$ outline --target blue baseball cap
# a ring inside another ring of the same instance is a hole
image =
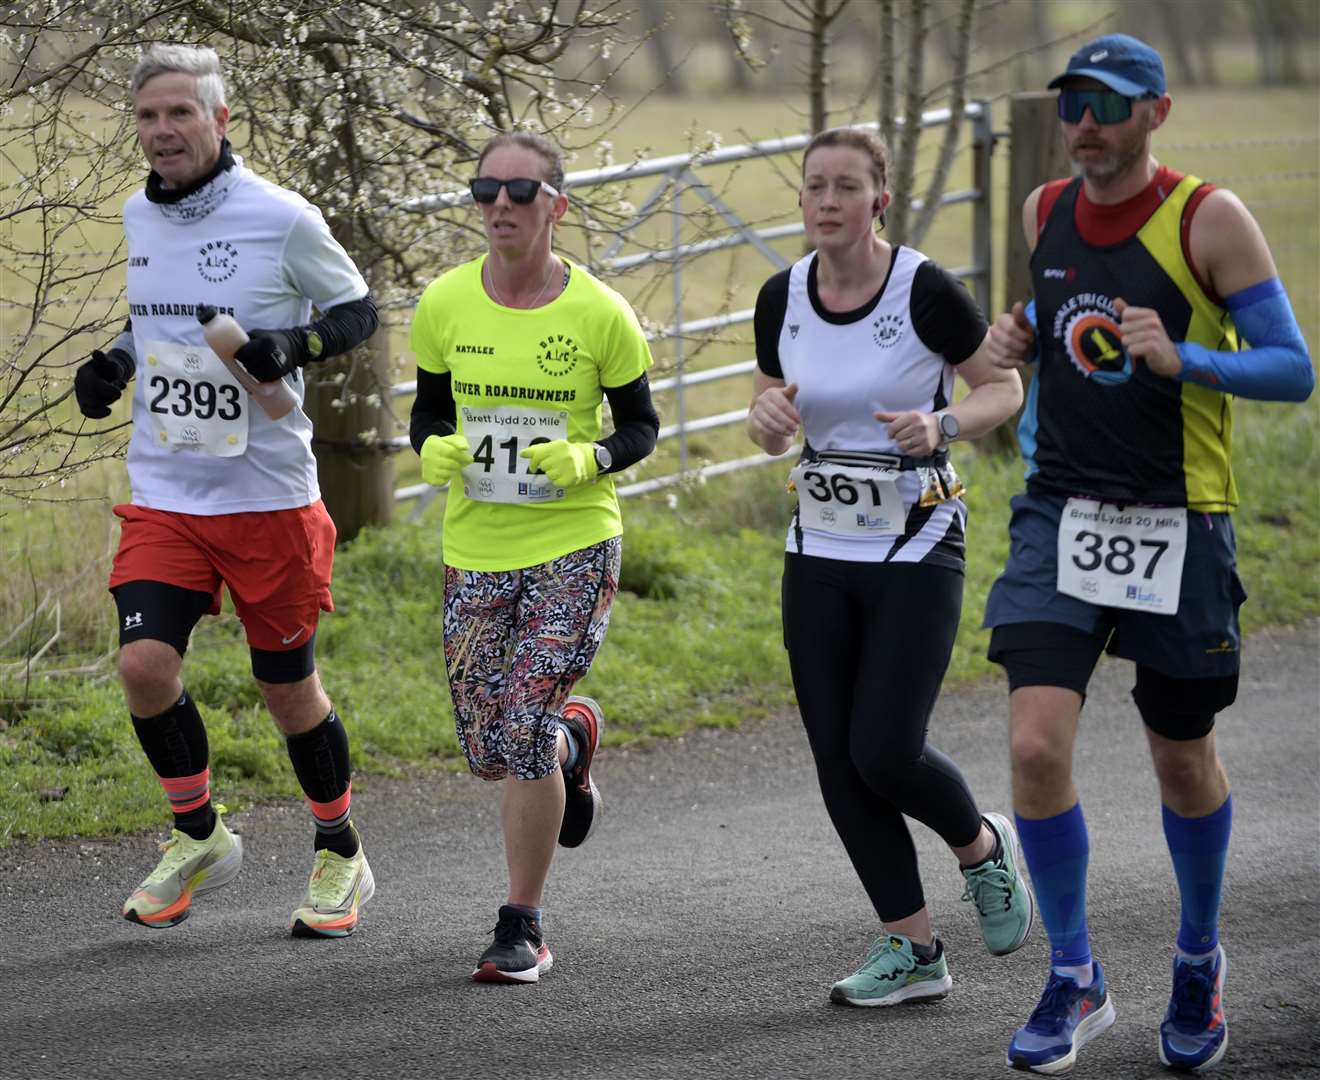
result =
[[[1165,70],[1159,53],[1144,42],[1125,34],[1108,34],[1083,46],[1070,58],[1066,71],[1047,84],[1050,89],[1057,89],[1070,77],[1089,77],[1099,81],[1111,89],[1127,97],[1162,96],[1166,91]]]

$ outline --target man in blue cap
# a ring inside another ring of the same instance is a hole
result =
[[[1161,794],[1164,829],[1182,901],[1170,1003],[1160,1030],[1160,1059],[1173,1068],[1201,1071],[1219,1063],[1228,1045],[1221,995],[1227,964],[1218,936],[1218,911],[1232,812],[1228,781],[1214,745],[1215,716],[1235,701],[1239,669],[1238,608],[1246,596],[1236,572],[1232,511],[1238,500],[1231,464],[1232,396],[1301,402],[1315,386],[1310,357],[1259,226],[1234,194],[1163,166],[1151,154],[1152,136],[1171,113],[1162,60],[1153,48],[1125,34],[1110,34],[1083,46],[1056,80],[1061,134],[1077,175],[1036,188],[1022,208],[1036,298],[998,317],[991,330],[991,352],[1001,367],[1039,360],[1019,432],[1027,467],[1027,490],[1013,500],[1009,562],[988,596],[985,624],[993,630],[989,654],[1008,673],[1015,819],[1051,945],[1051,971],[1040,1003],[1009,1044],[1008,1064],[1050,1075],[1070,1069],[1080,1048],[1112,1024],[1116,1015],[1100,963],[1092,958],[1085,911],[1088,836],[1072,774],[1073,747],[1090,676],[1102,650],[1135,663],[1133,698],[1144,723]]]

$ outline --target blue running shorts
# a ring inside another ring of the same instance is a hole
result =
[[[1240,665],[1240,636],[1238,611],[1247,596],[1236,571],[1235,538],[1231,514],[1188,511],[1188,540],[1181,581],[1181,597],[1177,614],[1167,615],[1091,604],[1056,591],[1057,532],[1066,496],[1030,490],[1011,499],[1010,554],[1006,567],[989,592],[983,626],[993,630],[1022,623],[1056,623],[1108,638],[1106,652],[1181,680],[1237,675]],[[996,641],[992,633],[990,659],[996,659]]]

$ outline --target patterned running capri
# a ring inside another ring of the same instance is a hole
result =
[[[557,729],[565,703],[575,683],[586,674],[603,639],[618,586],[622,541],[615,537],[538,565],[514,571],[482,572],[445,567],[443,631],[446,662],[458,738],[472,772],[481,779],[499,780],[510,774],[521,779],[540,779],[558,770]]]

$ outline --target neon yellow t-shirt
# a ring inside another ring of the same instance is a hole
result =
[[[481,283],[484,256],[449,270],[428,286],[415,309],[410,344],[420,368],[437,374],[450,373],[459,431],[467,437],[477,464],[466,467],[450,486],[444,522],[444,562],[457,568],[480,571],[515,570],[539,564],[621,534],[622,521],[612,476],[573,488],[554,491],[519,453],[532,439],[565,438],[573,442],[592,442],[600,437],[603,387],[623,386],[639,378],[653,361],[635,312],[619,294],[572,263],[567,288],[549,304],[530,310],[506,308],[493,302]]]

